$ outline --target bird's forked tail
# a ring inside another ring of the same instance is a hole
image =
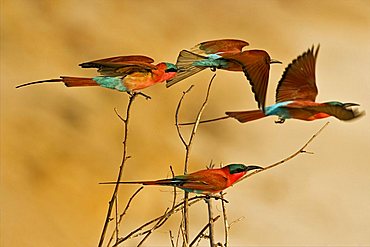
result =
[[[86,86],[99,86],[99,84],[91,78],[76,77],[64,76],[59,77],[61,78],[55,79],[43,80],[31,82],[23,84],[16,86],[16,88],[18,88],[35,84],[38,84],[52,82],[63,82],[67,87]]]
[[[250,111],[241,111],[229,112],[225,112],[228,117],[231,117],[236,119],[240,122],[243,123],[253,121],[262,118],[266,116],[262,110],[252,110]]]
[[[238,120],[238,121],[242,123],[256,120],[262,118],[266,116],[262,110],[252,110],[250,111],[245,111],[229,112],[225,112],[226,116],[211,119],[203,120],[202,120],[198,123],[201,124],[206,123],[213,122],[230,118],[234,118]],[[189,122],[185,123],[181,123],[178,125],[184,126],[189,125],[193,125],[196,123],[194,122]]]
[[[149,181],[121,181],[117,183],[122,184],[136,184],[149,185],[153,185],[172,186],[176,186],[181,184],[185,182],[183,181],[185,180],[174,177],[174,178],[165,179]],[[113,181],[111,182],[102,182],[98,184],[115,184],[118,182],[113,182]]]

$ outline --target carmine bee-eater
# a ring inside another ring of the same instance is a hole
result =
[[[270,65],[272,63],[282,63],[276,60],[272,60],[267,52],[263,50],[250,50],[242,51],[243,47],[250,45],[246,41],[230,39],[222,39],[203,42],[192,48],[191,51],[183,50],[179,53],[176,65],[178,68],[178,72],[175,77],[167,81],[166,86],[168,87],[180,81],[205,69],[209,68],[213,71],[220,69],[231,71],[243,71],[250,83],[257,102],[260,109],[264,109],[266,93],[268,84]]]
[[[124,182],[122,181],[118,183],[125,184],[137,184],[150,185],[171,186],[180,188],[187,192],[191,192],[199,194],[203,194],[208,195],[220,192],[229,187],[245,175],[248,171],[256,169],[264,169],[261,167],[252,165],[250,166],[246,166],[242,164],[230,164],[222,168],[208,169],[202,170],[192,173],[185,175],[179,175],[172,178],[158,180],[148,181],[132,181]],[[102,184],[116,184],[116,182],[103,182]]]
[[[318,91],[316,86],[315,71],[315,66],[319,48],[318,46],[315,52],[313,47],[304,53],[287,66],[278,84],[276,92],[276,104],[266,107],[264,112],[260,110],[244,111],[232,111],[226,112],[226,116],[215,119],[201,121],[201,123],[215,121],[232,117],[242,123],[251,121],[272,115],[280,117],[276,123],[281,123],[290,118],[308,121],[320,119],[332,116],[345,121],[355,119],[365,113],[351,107],[359,105],[355,103],[342,103],[337,101],[333,101],[322,103],[315,102]]]
[[[90,78],[63,76],[57,79],[53,79],[31,82],[17,86],[17,88],[29,85],[50,82],[63,82],[67,87],[90,86],[99,86],[120,91],[129,93],[143,89],[158,83],[163,82],[172,78],[177,74],[177,66],[171,63],[163,62],[156,65],[152,64],[154,60],[148,57],[139,55],[134,55],[132,56],[122,56],[112,57],[79,64],[83,68],[97,68],[101,76]]]

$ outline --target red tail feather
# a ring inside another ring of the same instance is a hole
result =
[[[261,110],[251,110],[253,111],[248,111],[230,112],[226,112],[227,115],[236,119],[240,122],[242,123],[256,120],[262,118],[266,116]]]
[[[62,81],[66,84],[64,85],[68,87],[83,86],[98,86],[100,85],[91,78],[74,77],[62,76],[61,77]]]

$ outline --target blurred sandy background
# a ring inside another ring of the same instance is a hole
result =
[[[2,0],[1,6],[1,246],[97,246],[112,187],[98,185],[98,182],[115,179],[121,159],[122,125],[113,110],[115,106],[123,115],[128,95],[100,88],[66,88],[61,84],[41,85],[15,90],[17,84],[35,80],[54,78],[60,75],[95,76],[95,70],[82,70],[77,65],[81,62],[117,55],[141,54],[151,56],[157,61],[175,62],[179,51],[202,41],[221,38],[235,38],[248,40],[250,49],[266,49],[272,57],[285,63],[272,66],[268,96],[268,105],[274,102],[276,84],[287,64],[314,44],[322,44],[317,65],[318,101],[335,100],[360,103],[362,108],[368,110],[368,115],[356,121],[346,123],[330,118],[330,126],[307,148],[316,155],[301,155],[283,166],[246,180],[227,191],[229,221],[245,218],[233,225],[230,232],[231,246],[260,245],[329,246],[370,245],[370,78],[370,2],[366,0],[328,1],[169,1],[78,1],[72,0],[54,1]],[[144,91],[153,97],[149,102],[139,97],[134,104],[129,139],[129,153],[132,157],[127,164],[124,174],[124,180],[153,179],[170,176],[169,164],[179,173],[183,172],[184,149],[174,128],[174,112],[182,92],[192,84],[197,85],[187,97],[180,118],[185,121],[193,119],[202,100],[212,72],[205,71],[167,90],[162,83]],[[191,156],[190,171],[202,169],[212,161],[217,165],[234,162],[253,163],[265,166],[284,158],[302,146],[326,121],[306,122],[291,120],[282,125],[274,125],[274,117],[242,125],[232,120],[201,126],[196,137]],[[210,101],[203,118],[219,117],[225,110],[252,109],[256,107],[248,84],[242,74],[219,71],[215,80]],[[162,213],[171,204],[172,194],[168,188],[147,187],[136,199],[123,224],[121,233],[126,233],[142,223]],[[168,229],[177,230],[179,215],[150,237],[147,246],[169,246]],[[206,206],[202,203],[191,210],[191,235],[195,235],[206,222]],[[138,186],[123,186],[120,197],[123,206]],[[221,224],[217,224],[217,241],[223,241]],[[137,239],[128,244],[135,245]]]

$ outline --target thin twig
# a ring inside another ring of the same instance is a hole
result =
[[[186,94],[190,92],[190,91],[194,86],[195,85],[191,85],[185,92],[184,90],[182,97],[180,99],[176,109],[175,116],[175,123],[178,135],[184,146],[187,146],[187,144],[184,138],[181,133],[179,125],[178,117],[179,113],[182,103],[183,100]]]
[[[120,224],[124,216],[127,212],[129,207],[130,206],[132,201],[136,196],[144,187],[145,186],[142,186],[138,189],[137,189],[129,199],[124,210],[123,211],[120,215],[119,217],[118,224]],[[107,244],[107,246],[111,246],[110,245],[113,239],[115,234],[114,235],[115,231],[114,231],[111,236]],[[115,240],[118,241],[118,239]]]
[[[152,229],[141,232],[140,231],[144,228],[150,225],[155,222],[161,221],[161,225],[162,225],[168,220],[170,216],[177,212],[182,210],[184,205],[184,201],[180,202],[175,207],[170,210],[166,210],[165,213],[145,223],[134,230],[132,231],[124,237],[120,238],[113,246],[117,246],[121,243],[129,239],[141,236],[148,233]],[[196,197],[189,198],[189,206],[190,206],[202,200],[205,197],[198,196],[194,196]],[[156,229],[158,228],[157,226]]]
[[[229,226],[227,216],[226,209],[226,205],[224,201],[225,200],[221,200],[222,210],[223,217],[224,229],[224,247],[228,247],[229,237]],[[223,199],[224,199],[224,195],[221,191],[220,193],[220,197]]]
[[[229,231],[232,225],[237,223],[245,219],[245,217],[243,216],[241,217],[240,217],[233,221],[229,224]]]
[[[119,235],[119,224],[118,219],[119,221],[118,216],[118,193],[115,198],[115,204],[114,202],[115,206],[115,231],[113,233],[115,232],[116,240],[117,241],[118,241]]]
[[[255,170],[255,171],[247,175],[240,179],[235,183],[237,183],[249,177],[258,173],[263,172],[270,169],[282,164],[292,159],[298,155],[302,153],[311,153],[312,155],[312,152],[309,152],[305,151],[305,149],[321,132],[328,126],[329,122],[326,122],[308,141],[297,151],[291,155],[284,159],[270,165],[264,168],[259,170]]]
[[[138,247],[142,246],[142,245],[149,237],[155,230],[156,229],[163,225],[167,220],[168,218],[169,217],[165,218],[164,218],[158,221],[157,222],[152,228],[144,232],[143,234],[147,234],[144,237],[137,246]]]
[[[177,190],[176,186],[173,186],[174,194],[172,206],[172,208],[174,208],[176,201],[177,194]],[[171,173],[173,178],[175,177],[175,174],[173,170],[172,166],[170,166]]]
[[[180,130],[178,119],[180,109],[184,98],[187,93],[191,90],[193,86],[190,86],[189,90],[184,91],[176,109],[175,116],[175,123],[178,134],[186,150],[184,166],[184,174],[186,175],[188,172],[188,167],[190,152],[192,145],[193,139],[196,133],[203,112],[208,101],[209,96],[212,83],[216,75],[215,73],[212,77],[209,83],[205,99],[197,115],[196,120],[191,132],[188,142],[186,142]],[[183,240],[183,247],[188,246],[189,240],[189,224],[188,201],[189,196],[188,192],[184,192],[184,197],[183,224],[184,228],[185,237]]]
[[[120,184],[118,183],[121,179],[125,163],[128,158],[127,153],[127,147],[128,129],[129,119],[131,107],[133,102],[136,97],[136,96],[135,92],[134,94],[130,95],[129,100],[126,111],[126,118],[124,119],[118,114],[116,110],[115,110],[117,114],[123,122],[124,124],[123,148],[122,161],[118,171],[117,182],[114,188],[111,199],[110,198],[108,209],[103,228],[100,238],[98,246],[101,247],[103,246],[104,240],[109,223],[114,203],[116,199],[119,187]],[[115,231],[118,231],[117,227]]]
[[[208,198],[204,201],[206,201],[208,208],[209,226],[209,234],[210,246],[213,247],[214,247],[214,221],[213,214],[212,203],[212,199],[210,198]]]
[[[137,237],[141,235],[145,235],[146,236],[142,239],[138,245],[139,246],[141,246],[146,240],[153,232],[164,224],[168,219],[171,215],[171,214],[166,215],[167,211],[168,212],[168,208],[164,214],[165,217],[160,218],[162,217],[157,218],[157,223],[150,229],[140,233],[132,237]],[[132,200],[135,195],[142,189],[143,189],[143,185],[140,189],[138,189],[130,199],[121,217],[125,214],[128,208],[129,204]],[[171,210],[175,208],[176,204],[176,191],[175,189],[174,196],[174,201],[173,201]],[[170,166],[171,172],[174,177],[174,173],[172,167],[172,166]],[[202,197],[194,197],[195,199],[199,198],[200,199]],[[155,222],[155,220],[153,221],[151,221],[150,224]],[[117,242],[121,243],[122,242],[117,240]]]
[[[180,221],[180,223],[177,234],[176,241],[176,247],[180,246],[179,245],[180,231],[182,233],[183,232],[182,229],[182,223],[184,222]]]
[[[197,240],[203,236],[204,236],[204,232],[209,228],[210,222],[208,222],[201,230],[193,240],[190,244],[190,247],[194,246],[194,245],[197,241]],[[216,222],[220,217],[220,215],[216,216],[214,219],[213,217],[213,222]]]
[[[216,74],[214,74],[211,79],[209,83],[205,98],[201,107],[197,115],[195,124],[192,129],[188,143],[186,146],[187,152],[186,151],[185,164],[184,172],[186,175],[188,168],[188,163],[190,152],[191,147],[192,145],[193,139],[197,131],[202,114],[208,102],[209,94],[210,96],[210,91],[213,81],[216,76]]]
[[[169,230],[169,234],[171,245],[171,247],[175,247],[174,238],[173,234],[172,236],[172,232],[173,231]]]

